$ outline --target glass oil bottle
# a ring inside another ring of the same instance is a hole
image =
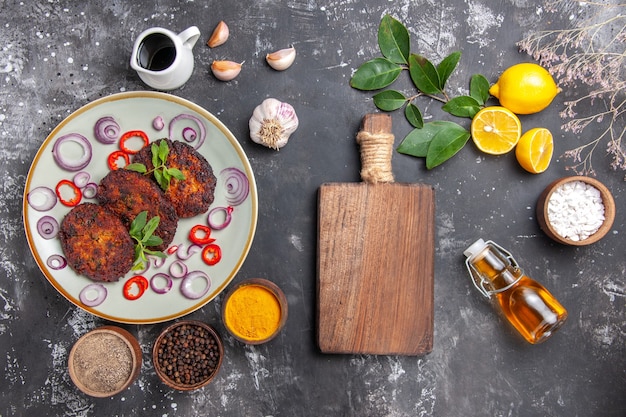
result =
[[[494,242],[479,239],[463,252],[466,257],[466,265],[476,288],[487,298],[495,298],[504,315],[513,326],[529,343],[536,344],[545,341],[563,324],[567,317],[567,311],[549,291],[537,282],[525,275],[511,254]]]

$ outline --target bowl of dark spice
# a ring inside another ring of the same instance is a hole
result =
[[[182,391],[195,390],[208,384],[217,374],[221,365],[224,353],[222,341],[215,329],[203,322],[192,320],[184,320],[172,324],[164,329],[156,340],[153,349],[153,361],[156,372],[163,383],[172,388]]]
[[[540,228],[552,239],[563,244],[575,246],[589,245],[598,241],[606,235],[612,226],[615,218],[615,203],[612,195],[605,185],[596,179],[584,176],[571,176],[556,180],[547,186],[538,199],[537,208],[537,217]]]
[[[229,333],[238,340],[246,344],[257,345],[268,342],[277,336],[286,323],[288,312],[288,305],[285,295],[277,285],[267,279],[259,278],[251,278],[236,285],[228,292],[222,305],[222,320]]]
[[[76,386],[84,393],[94,397],[109,397],[119,393],[131,385],[137,377],[140,371],[142,360],[142,351],[135,337],[124,329],[114,326],[103,326],[86,333],[75,343],[70,352],[68,360],[69,375]]]

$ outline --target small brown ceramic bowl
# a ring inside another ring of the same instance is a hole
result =
[[[112,396],[121,392],[131,385],[137,377],[140,371],[142,360],[142,351],[135,337],[124,329],[114,326],[103,326],[86,333],[75,343],[70,352],[68,360],[69,375],[74,383],[81,391],[90,396],[103,398]]]
[[[164,384],[172,388],[182,391],[188,391],[198,389],[205,386],[211,382],[217,374],[221,365],[224,354],[222,341],[216,330],[208,324],[193,320],[182,320],[170,325],[163,330],[156,340],[153,347],[153,362],[156,373]],[[184,360],[188,354],[189,361]]]
[[[606,235],[612,226],[615,216],[615,203],[612,195],[605,185],[596,179],[584,176],[571,176],[556,180],[547,186],[540,195],[537,204],[537,218],[540,228],[551,238],[557,242],[567,245],[578,246],[588,245],[597,242]],[[595,188],[600,192],[600,196],[604,207],[604,219],[600,227],[591,235],[585,238],[578,240],[559,234],[553,224],[551,224],[548,206],[556,191],[561,190],[564,185],[575,181],[579,181]]]
[[[275,284],[267,279],[259,278],[252,278],[235,285],[227,294],[222,304],[222,319],[226,328],[233,337],[243,343],[253,345],[257,345],[265,343],[276,337],[285,325],[288,314],[288,303],[282,290]]]

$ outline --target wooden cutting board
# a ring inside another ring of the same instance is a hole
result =
[[[396,355],[422,355],[432,351],[434,319],[434,226],[435,201],[433,188],[428,185],[395,183],[391,169],[391,157],[393,150],[393,138],[390,115],[372,114],[364,117],[361,130],[357,136],[361,151],[362,183],[328,183],[320,186],[318,220],[317,339],[320,350],[325,353],[379,354]]]

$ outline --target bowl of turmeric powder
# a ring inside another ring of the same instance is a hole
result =
[[[235,285],[226,295],[222,305],[222,319],[225,327],[234,338],[245,344],[256,345],[268,342],[274,338],[284,326],[288,315],[288,306],[285,295],[275,283],[263,278],[252,278]]]

